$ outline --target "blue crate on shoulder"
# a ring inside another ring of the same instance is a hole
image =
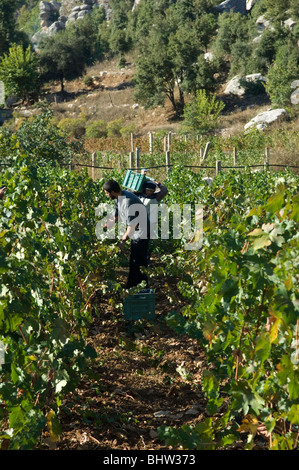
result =
[[[126,320],[133,321],[144,319],[151,320],[155,319],[155,292],[151,289],[144,289],[137,293],[129,296],[123,299],[123,313]]]
[[[138,192],[142,192],[143,190],[144,185],[146,181],[150,180],[150,178],[146,176],[131,170],[127,170],[122,183],[122,186],[133,191]]]

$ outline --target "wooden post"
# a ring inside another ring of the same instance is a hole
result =
[[[164,150],[165,151],[167,151],[167,137],[165,136],[163,140]]]
[[[170,171],[171,170],[170,165],[170,152],[168,149],[166,152],[166,164],[167,176]]]
[[[140,157],[140,149],[138,148],[136,148],[136,168],[139,169]]]
[[[129,168],[134,168],[134,153],[132,150],[129,155]]]
[[[204,151],[203,147],[200,147],[200,160],[203,160]]]
[[[217,160],[216,163],[216,177],[221,171],[221,161]]]
[[[96,178],[96,167],[95,169],[96,163],[96,152],[95,152],[93,153],[92,154],[92,178],[95,182]]]
[[[207,142],[207,144],[206,144],[203,156],[203,160],[205,160],[207,156],[211,143],[212,142]]]
[[[69,168],[71,171],[75,169],[75,165],[72,161],[71,163],[70,161]]]
[[[234,146],[233,152],[234,166],[238,165],[237,164],[237,150]]]
[[[265,150],[265,170],[269,170],[269,147],[266,147]]]
[[[134,137],[132,132],[131,135],[131,151],[134,151]]]
[[[153,136],[152,132],[149,132],[149,152],[152,153],[153,149]]]
[[[167,150],[170,150],[171,144],[171,132],[169,132],[167,138]]]

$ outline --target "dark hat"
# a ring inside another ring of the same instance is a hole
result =
[[[156,188],[156,183],[155,183],[151,181],[147,181],[144,186],[144,190],[145,189],[155,190]]]

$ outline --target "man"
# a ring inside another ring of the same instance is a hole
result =
[[[144,280],[146,281],[146,287],[148,287],[148,280],[147,275],[141,272],[141,267],[148,267],[148,249],[150,230],[149,221],[145,207],[138,197],[133,193],[126,190],[122,190],[118,183],[114,180],[110,178],[103,186],[106,196],[115,201],[114,206],[115,210],[113,224],[117,221],[125,224],[125,231],[122,236],[120,248],[123,252],[126,240],[131,239],[131,246],[129,271],[126,288],[136,286]]]
[[[162,200],[168,193],[168,188],[160,183],[153,180],[147,180],[143,188],[143,192],[137,194],[141,201],[145,206],[147,210],[148,215],[150,219],[151,233],[153,238],[158,238],[158,221],[157,216],[153,215],[150,217],[151,206],[154,204],[159,204]],[[146,175],[146,170],[142,170],[141,173]]]

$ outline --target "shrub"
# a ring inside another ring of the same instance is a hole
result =
[[[83,79],[83,81],[84,85],[88,87],[92,87],[93,85],[93,79],[90,75],[86,75]]]
[[[125,137],[129,135],[133,132],[134,132],[135,128],[135,127],[134,123],[132,123],[126,126],[123,126],[120,130],[120,132],[123,138],[124,137]]]
[[[217,101],[215,94],[207,95],[205,90],[198,90],[196,94],[196,98],[185,106],[184,117],[183,130],[186,130],[188,132],[201,132],[205,133],[217,126],[217,121],[220,114],[224,107],[224,103],[220,101]]]
[[[70,143],[67,138],[66,133],[54,123],[53,115],[52,111],[47,111],[23,121],[20,127],[15,134],[10,137],[8,133],[1,144],[1,155],[6,154],[5,149],[6,146],[5,141],[15,139],[15,152],[23,152],[30,156],[31,160],[42,164],[46,162],[69,163],[74,157],[86,154],[80,141],[74,141]],[[3,150],[2,144],[5,144]]]
[[[107,135],[107,124],[105,120],[98,120],[90,123],[86,126],[86,132],[85,136],[87,139],[90,138],[99,138],[106,137]]]
[[[24,101],[29,99],[29,98],[38,94],[40,89],[40,81],[38,69],[38,57],[36,53],[32,52],[29,45],[25,51],[21,45],[14,44],[9,48],[9,52],[1,58],[0,69],[0,80],[2,80],[5,86],[5,90],[6,96],[15,95]]]
[[[267,81],[266,90],[269,94],[272,103],[277,106],[284,106],[289,103],[290,96],[292,91],[291,86],[291,82],[298,77],[299,52],[297,47],[291,47],[287,44],[280,47],[278,51],[274,62],[269,69],[267,76]]]
[[[121,135],[121,130],[123,126],[123,118],[120,118],[113,121],[110,121],[107,125],[107,131],[108,137],[120,137]]]
[[[68,136],[77,138],[82,137],[85,133],[85,120],[81,118],[62,118],[58,124],[58,127],[62,129]]]

